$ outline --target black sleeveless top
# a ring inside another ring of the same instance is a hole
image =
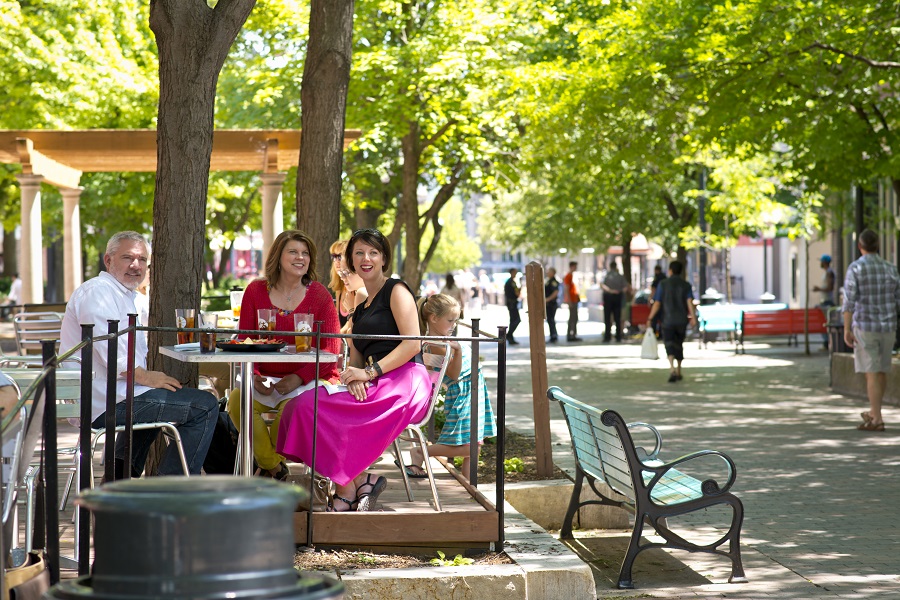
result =
[[[393,288],[399,284],[412,294],[405,282],[398,279],[388,278],[367,308],[364,303],[357,306],[354,312],[352,333],[370,335],[400,335],[399,328],[394,318],[390,304]],[[396,340],[353,339],[353,344],[362,355],[366,364],[379,361],[399,346],[400,342]],[[421,356],[417,354],[410,362],[422,362]]]

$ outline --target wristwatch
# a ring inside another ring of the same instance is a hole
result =
[[[378,374],[375,366],[370,364],[365,366],[364,370],[368,376],[368,380],[371,381],[376,378]]]

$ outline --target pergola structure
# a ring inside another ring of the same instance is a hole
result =
[[[43,303],[43,246],[41,222],[41,183],[57,186],[63,196],[64,216],[64,295],[66,300],[82,282],[80,203],[80,177],[84,172],[155,172],[157,164],[157,130],[0,130],[0,162],[22,165],[22,173],[17,176],[21,192],[21,238],[20,273],[23,285],[21,303]],[[282,186],[288,169],[298,164],[301,130],[215,130],[214,135],[210,171],[260,171],[262,182],[262,228],[264,248],[268,248],[276,235],[283,230],[282,203]],[[360,136],[360,130],[346,130],[344,136],[344,148]]]

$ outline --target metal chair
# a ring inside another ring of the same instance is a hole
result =
[[[423,361],[430,374],[432,381],[432,389],[426,413],[418,422],[410,423],[407,427],[393,443],[393,448],[399,464],[409,501],[413,501],[413,496],[400,448],[399,441],[404,441],[416,444],[421,448],[424,458],[424,462],[434,501],[434,507],[437,512],[442,510],[430,461],[427,440],[422,428],[427,426],[431,419],[441,390],[444,376],[450,360],[451,348],[446,342],[434,342],[428,341],[428,346],[444,346],[444,354],[423,353]]]
[[[23,312],[15,315],[13,319],[18,355],[41,354],[41,340],[55,339],[58,345],[61,333],[62,315],[56,312],[37,312],[31,313]]]

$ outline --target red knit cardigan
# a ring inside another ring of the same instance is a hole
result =
[[[291,313],[286,314],[272,303],[268,292],[266,279],[257,279],[250,283],[245,290],[241,304],[239,329],[258,329],[257,309],[274,309],[278,311],[276,319],[276,331],[294,331],[293,313],[312,313],[315,321],[324,321],[320,330],[324,333],[340,333],[337,313],[332,296],[321,283],[314,281],[309,284],[304,299]],[[254,373],[280,378],[292,373],[298,375],[304,384],[312,380],[315,372],[315,363],[290,362],[268,363],[254,363]],[[319,378],[328,380],[337,379],[336,362],[321,362],[319,372]],[[340,340],[336,338],[323,338],[319,349],[336,354],[340,354]],[[277,336],[277,338],[291,345],[295,343],[295,336]],[[253,337],[248,335],[239,335],[240,338]]]

